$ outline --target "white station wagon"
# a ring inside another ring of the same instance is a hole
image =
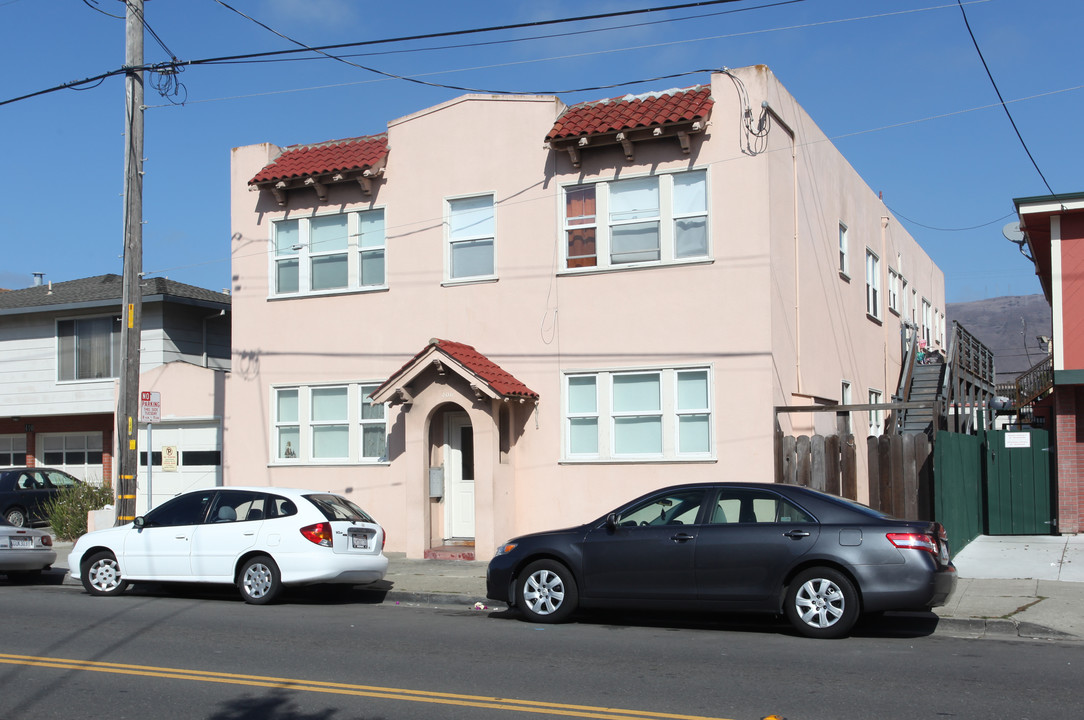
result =
[[[247,603],[264,604],[274,601],[284,586],[322,583],[367,584],[383,579],[389,562],[383,554],[384,530],[365,511],[343,496],[307,490],[264,487],[228,487],[197,490],[181,494],[126,525],[87,533],[78,539],[68,559],[71,577],[81,581],[88,594],[104,596],[121,594],[132,582],[186,582],[235,584]]]

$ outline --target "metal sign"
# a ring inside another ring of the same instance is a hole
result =
[[[152,424],[161,422],[161,398],[159,392],[144,391],[140,393],[140,408],[139,421]]]

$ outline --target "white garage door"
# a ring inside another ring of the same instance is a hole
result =
[[[141,428],[139,437],[140,461],[137,486],[136,513],[141,515],[177,494],[188,490],[220,486],[222,482],[222,460],[221,425],[215,421],[192,423],[165,423],[151,426],[152,465],[148,474],[147,461],[147,428]]]

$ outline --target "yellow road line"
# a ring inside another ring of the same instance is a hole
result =
[[[0,664],[106,673],[292,690],[470,707],[569,717],[593,718],[603,720],[725,720],[721,718],[600,707],[437,692],[273,677],[115,663],[6,654],[0,653]]]

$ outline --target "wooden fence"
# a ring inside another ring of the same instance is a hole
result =
[[[869,476],[869,506],[897,517],[912,519],[933,519],[933,452],[928,437],[924,434],[872,436],[866,440]],[[776,482],[806,486],[843,497],[858,500],[858,476],[856,458],[856,443],[854,435],[812,436],[785,436],[778,432],[776,439]]]

